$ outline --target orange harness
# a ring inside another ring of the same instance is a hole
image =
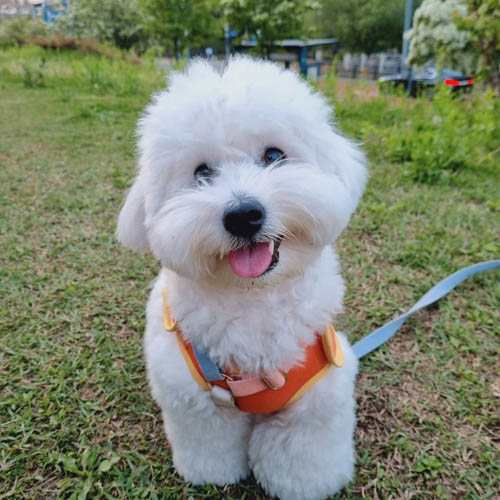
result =
[[[242,378],[235,374],[226,372],[221,373],[223,380],[207,380],[199,364],[192,345],[183,337],[177,325],[177,321],[171,317],[166,299],[166,292],[164,289],[163,298],[163,323],[166,330],[175,333],[179,347],[190,373],[203,390],[211,392],[215,402],[224,406],[235,406],[242,411],[252,413],[270,413],[275,412],[287,406],[297,400],[326,375],[332,365],[339,367],[343,366],[344,361],[341,346],[337,335],[332,325],[328,325],[323,334],[316,334],[316,340],[313,344],[305,346],[305,360],[299,365],[294,366],[287,371],[278,370],[260,377],[254,377]]]

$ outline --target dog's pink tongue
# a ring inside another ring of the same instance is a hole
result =
[[[272,260],[272,256],[270,252],[268,243],[258,243],[252,247],[243,247],[229,252],[229,261],[232,269],[235,274],[243,278],[254,278],[264,273],[269,267]]]

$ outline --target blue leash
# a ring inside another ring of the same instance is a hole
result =
[[[459,284],[471,276],[484,271],[500,268],[500,260],[493,260],[480,263],[461,269],[438,283],[425,294],[409,311],[376,330],[353,345],[353,349],[358,359],[364,356],[377,348],[384,343],[394,335],[410,315],[423,308],[435,302],[452,290]],[[222,380],[221,370],[208,354],[208,352],[197,348],[193,345],[193,350],[198,363],[204,375],[206,380]]]
[[[353,345],[353,349],[358,359],[364,356],[377,348],[393,336],[403,324],[409,316],[435,302],[452,290],[459,284],[471,276],[489,270],[500,268],[500,260],[492,260],[483,262],[461,269],[439,282],[426,293],[409,311],[379,328]]]

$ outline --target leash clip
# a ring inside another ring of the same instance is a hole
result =
[[[233,382],[234,380],[234,378],[229,375],[225,373],[221,372],[221,376],[227,381]]]

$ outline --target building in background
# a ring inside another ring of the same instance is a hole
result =
[[[62,15],[68,6],[69,0],[29,0],[29,2],[32,6],[33,12],[33,16],[42,20],[47,23],[54,23],[58,17]]]
[[[5,18],[33,16],[34,18],[43,20],[44,22],[53,23],[59,16],[63,14],[65,10],[68,6],[69,0],[3,0],[0,6],[0,21]]]

